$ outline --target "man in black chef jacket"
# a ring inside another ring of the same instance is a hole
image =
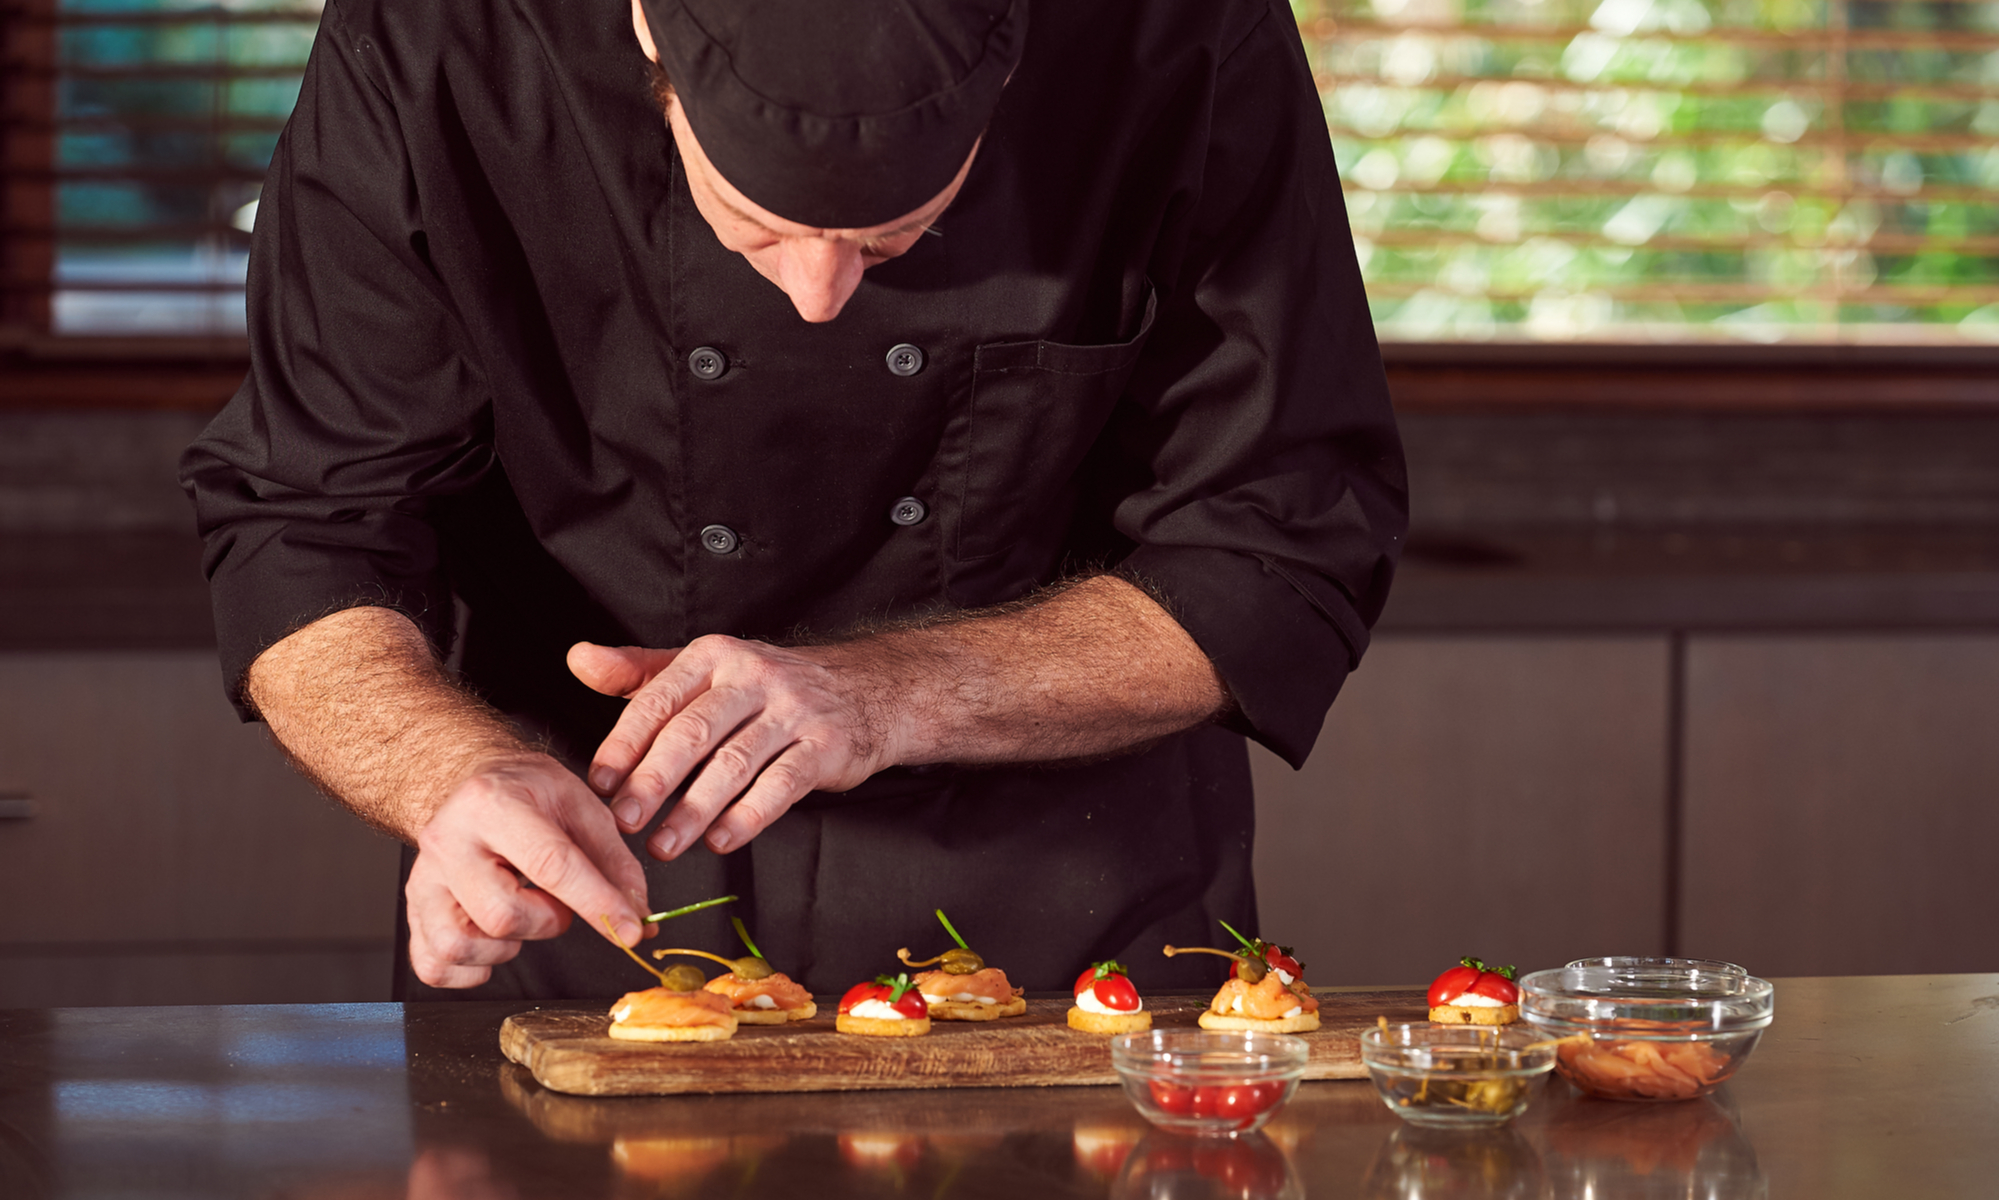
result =
[[[1026,0],[611,0],[539,5],[333,0],[262,197],[250,278],[252,373],[182,463],[204,535],[225,673],[245,716],[262,718],[302,768],[371,823],[406,840],[407,995],[597,996],[645,982],[602,934],[635,944],[645,911],[733,891],[769,959],[816,991],[834,991],[891,966],[894,948],[939,946],[937,907],[1019,985],[1061,988],[1090,961],[1121,957],[1149,987],[1202,982],[1202,964],[1159,957],[1162,942],[1212,942],[1218,917],[1255,925],[1246,734],[1298,765],[1382,606],[1406,519],[1400,454],[1319,104],[1289,10],[1267,0],[1157,0],[1035,5]],[[677,921],[672,941],[726,950],[725,912]]]

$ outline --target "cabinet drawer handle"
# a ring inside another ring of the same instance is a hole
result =
[[[37,815],[38,808],[35,800],[30,794],[19,792],[0,792],[0,821],[30,819]]]

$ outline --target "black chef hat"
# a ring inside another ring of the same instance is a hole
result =
[[[984,129],[1025,44],[1028,0],[641,0],[664,69],[704,152],[720,174],[754,203],[789,220],[826,229],[878,226],[917,209],[949,185]]]

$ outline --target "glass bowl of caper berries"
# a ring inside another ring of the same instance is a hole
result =
[[[1390,1024],[1384,1021],[1361,1035],[1362,1059],[1386,1107],[1415,1125],[1459,1127],[1499,1125],[1511,1120],[1526,1108],[1533,1090],[1554,1065],[1557,1047],[1540,1032],[1524,1026],[1445,1026],[1426,1023]]]

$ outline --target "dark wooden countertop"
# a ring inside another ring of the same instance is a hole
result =
[[[497,1051],[500,1018],[527,1005],[448,1004],[15,1010],[0,1012],[0,1194],[15,1200],[92,1196],[283,1197],[308,1200],[669,1196],[1150,1197],[1523,1197],[1908,1198],[1994,1195],[1996,1187],[1996,981],[1993,975],[1778,980],[1776,1021],[1741,1074],[1711,1099],[1637,1106],[1584,1100],[1552,1080],[1515,1125],[1491,1133],[1429,1133],[1402,1126],[1363,1082],[1306,1084],[1263,1136],[1197,1145],[1147,1131],[1118,1090],[1108,1087],[591,1100],[545,1092]]]

